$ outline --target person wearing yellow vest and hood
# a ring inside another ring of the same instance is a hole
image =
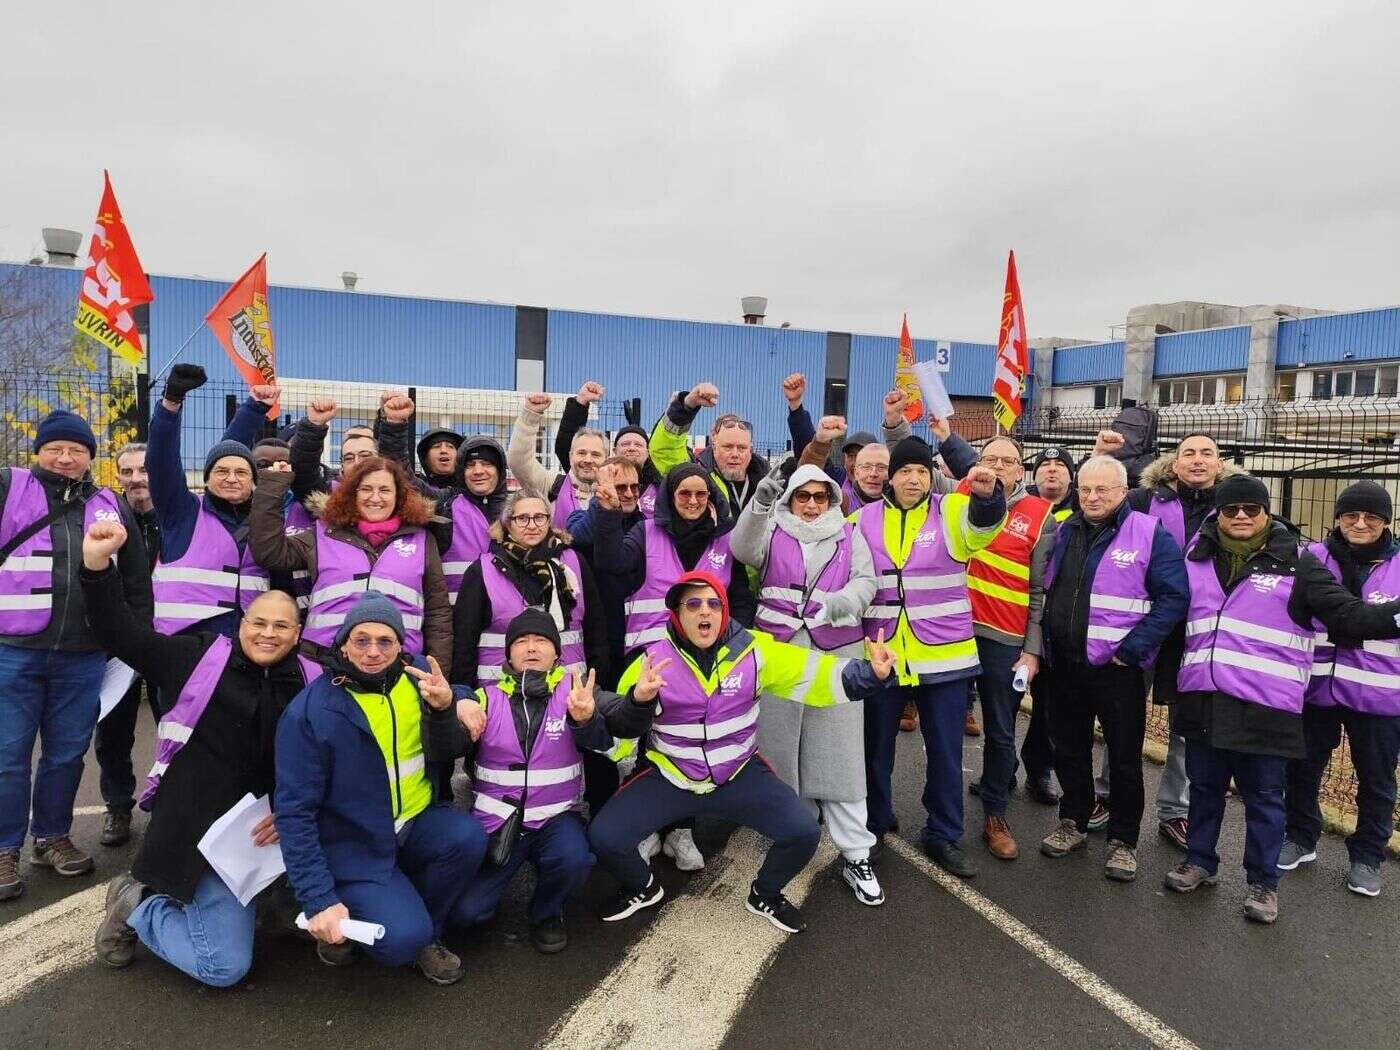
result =
[[[425,708],[444,711],[469,691],[450,687],[433,657],[409,657],[404,651],[403,615],[387,597],[372,589],[361,594],[338,630],[322,676],[294,699],[279,721],[275,740],[276,788],[272,807],[291,886],[305,913],[322,961],[332,966],[349,963],[353,953],[340,928],[349,917],[384,926],[385,936],[363,950],[374,960],[393,967],[414,963],[435,984],[452,984],[464,975],[460,960],[441,943],[449,909],[481,865],[487,847],[486,831],[476,817],[436,801],[436,784],[451,768],[426,761],[424,745]]]

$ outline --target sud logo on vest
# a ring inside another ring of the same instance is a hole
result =
[[[1366,594],[1365,600],[1369,604],[1383,604],[1396,601],[1400,596],[1391,594],[1378,590],[1372,590]]]
[[[121,519],[120,512],[103,509],[96,509],[93,516],[96,521],[105,522],[119,523]]]
[[[1125,568],[1131,566],[1136,562],[1139,552],[1136,550],[1132,550],[1121,548],[1115,548],[1110,551],[1109,556],[1114,565],[1121,568]]]
[[[544,722],[543,729],[547,737],[552,741],[556,741],[562,737],[565,731],[566,718],[563,716],[556,718],[547,718]]]
[[[403,538],[397,538],[391,545],[394,550],[400,555],[404,557],[411,557],[416,553],[417,547],[417,543],[408,541]]]
[[[742,672],[738,672],[725,677],[722,681],[720,687],[721,693],[728,695],[737,694],[742,687],[744,676]]]
[[[715,568],[722,568],[726,561],[727,555],[722,552],[710,552],[706,555],[708,560]]]
[[[1257,573],[1251,575],[1250,580],[1252,586],[1260,593],[1272,593],[1283,580],[1283,576],[1276,574],[1261,574]]]

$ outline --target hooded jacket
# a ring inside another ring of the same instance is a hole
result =
[[[426,432],[418,442],[416,448],[418,462],[421,468],[421,476],[434,486],[443,487],[453,485],[456,477],[460,477],[460,472],[445,475],[433,471],[428,464],[427,455],[432,445],[444,440],[450,440],[455,447],[460,447],[464,439],[463,435],[446,428],[434,428]],[[385,429],[390,425],[386,420],[380,427],[380,443],[383,450]],[[406,428],[408,423],[398,424]],[[454,469],[457,462],[454,458]]]

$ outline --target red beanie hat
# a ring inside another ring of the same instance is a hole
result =
[[[685,590],[695,585],[707,585],[715,591],[722,604],[722,616],[719,633],[722,637],[729,623],[730,615],[729,601],[725,586],[718,578],[709,572],[696,570],[684,573],[668,590],[665,597],[665,604],[670,613],[670,621],[678,634],[683,634],[678,615],[678,610]]]

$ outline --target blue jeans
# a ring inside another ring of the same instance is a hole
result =
[[[1288,760],[1282,757],[1219,749],[1198,740],[1186,739],[1185,764],[1190,783],[1187,861],[1213,874],[1218,870],[1219,858],[1216,847],[1226,803],[1226,793],[1232,777],[1245,804],[1246,834],[1244,862],[1248,883],[1276,890],[1279,880],[1277,863],[1284,839],[1285,811],[1283,798]]]
[[[1012,688],[1013,667],[1021,652],[1021,648],[979,636],[976,640],[981,671],[976,680],[982,710],[985,741],[980,793],[984,814],[988,816],[1004,816],[1007,808],[1009,788],[1017,766],[1015,731],[1021,695]]]
[[[352,917],[384,926],[386,936],[364,950],[369,957],[389,967],[412,963],[424,947],[440,939],[451,907],[478,871],[487,849],[487,835],[476,817],[453,809],[449,804],[430,805],[399,832],[396,866],[386,883],[350,880],[336,882],[336,892]]]
[[[963,835],[962,745],[969,683],[963,679],[934,684],[891,687],[864,701],[868,829],[877,836],[887,833],[895,823],[892,801],[892,776],[900,715],[907,700],[915,701],[926,754],[926,777],[922,800],[928,818],[921,838],[926,842],[957,843]]]
[[[536,886],[529,910],[531,923],[562,916],[565,899],[585,882],[595,862],[581,818],[576,813],[568,812],[554,817],[537,830],[524,829],[507,863],[482,869],[451,909],[450,922],[463,927],[488,922],[495,913],[502,893],[520,867],[528,860],[536,867]]]
[[[142,943],[156,955],[178,969],[206,985],[225,988],[234,985],[246,975],[252,960],[257,903],[242,906],[219,876],[207,869],[197,883],[193,899],[188,905],[163,894],[148,896],[132,913],[128,922]]]
[[[105,654],[26,649],[0,643],[0,851],[20,850],[29,829],[32,807],[34,838],[52,838],[70,834],[73,806],[83,771],[83,762],[99,713],[99,689],[106,661]],[[41,742],[40,759],[31,784],[31,766],[36,735]]]

